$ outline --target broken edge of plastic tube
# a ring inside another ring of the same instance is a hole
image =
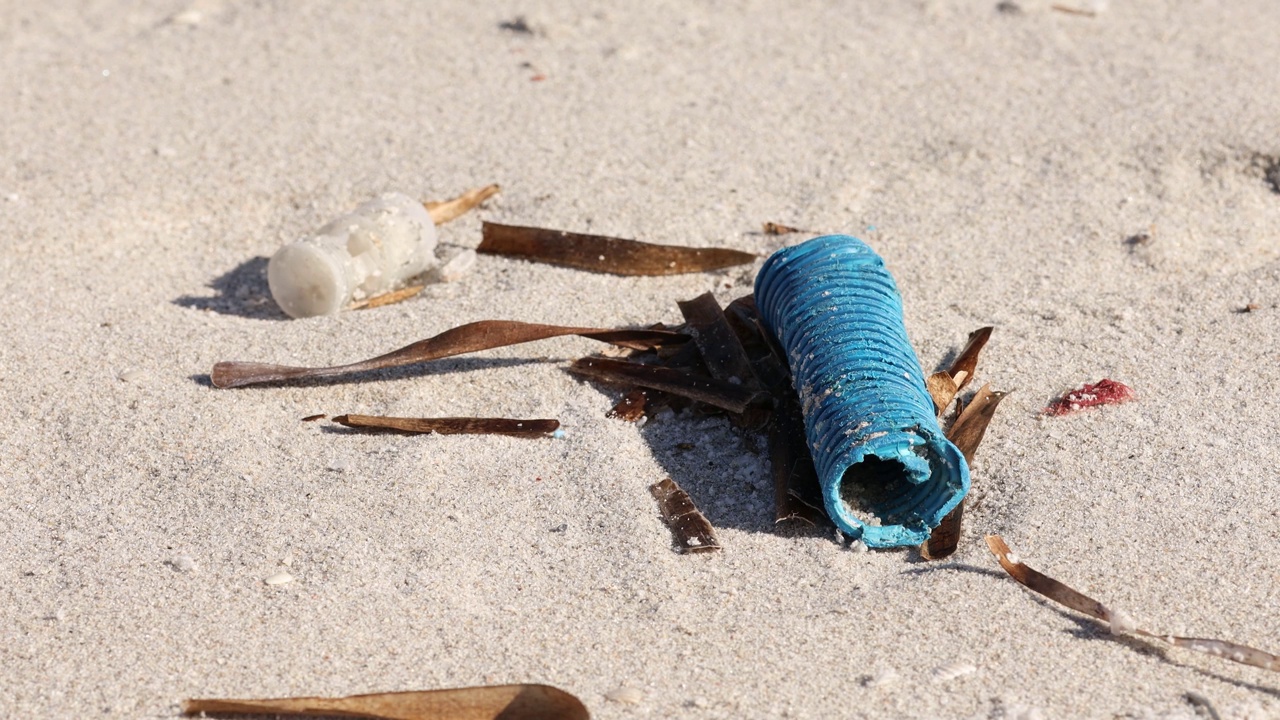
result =
[[[356,210],[329,223],[312,235],[280,248],[268,263],[268,282],[273,298],[289,316],[296,318],[335,314],[355,301],[395,290],[436,264],[437,229],[429,214],[421,203],[400,193],[386,193],[359,206]]]
[[[924,542],[946,514],[960,502],[970,487],[969,469],[961,452],[946,438],[937,421],[921,368],[907,337],[899,293],[881,258],[863,242],[850,236],[829,235],[780,250],[767,260],[756,279],[755,296],[763,321],[783,346],[803,411],[807,443],[819,475],[826,510],[840,530],[872,547],[914,546]]]

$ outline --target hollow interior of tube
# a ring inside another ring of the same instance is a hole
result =
[[[273,297],[281,308],[290,316],[296,318],[335,314],[346,301],[347,285],[342,271],[331,249],[304,242],[297,242],[281,248],[271,260],[268,266],[268,282]]]
[[[894,458],[888,459],[866,454],[862,460],[851,465],[844,472],[839,487],[840,498],[847,514],[867,527],[880,527],[884,525],[899,525],[909,521],[915,516],[916,500],[923,490],[918,468],[911,468],[901,460]]]

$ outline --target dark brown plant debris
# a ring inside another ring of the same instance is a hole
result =
[[[560,422],[555,419],[462,418],[458,417],[440,418],[411,418],[346,414],[333,417],[333,422],[349,427],[397,431],[406,433],[471,434],[492,434],[531,438],[548,437],[559,428]]]
[[[590,714],[578,698],[560,689],[545,685],[523,684],[422,691],[379,693],[336,698],[306,697],[263,699],[189,699],[182,702],[182,711],[186,716],[205,713],[276,714],[291,716],[337,716],[393,720],[588,720]]]
[[[455,198],[444,201],[427,201],[423,203],[435,224],[439,225],[453,220],[478,206],[486,200],[500,192],[500,186],[496,184],[491,184],[486,186],[470,190]]]
[[[675,539],[677,548],[683,553],[698,553],[719,550],[720,546],[712,526],[697,508],[688,494],[671,479],[667,478],[650,487],[651,494],[655,497],[664,520],[671,529]]]
[[[669,367],[603,358],[583,358],[574,362],[568,369],[572,372],[608,382],[640,386],[683,397],[735,413],[743,413],[751,403],[756,401],[762,394],[742,385],[719,380],[709,376]]]
[[[507,225],[485,222],[483,226],[483,239],[476,252],[500,255],[595,272],[629,276],[645,276],[668,275],[707,271],[751,263],[757,259],[757,255],[727,248],[694,248],[659,245],[632,240],[539,228]]]
[[[326,418],[328,416],[322,413],[320,414],[315,414],[304,417],[300,420],[303,422],[311,422]]]
[[[764,222],[762,226],[763,233],[767,235],[774,236],[806,232],[811,232],[775,222]]]
[[[1133,618],[1126,613],[1110,608],[1063,583],[1031,568],[1014,556],[1003,539],[997,535],[986,535],[986,542],[1001,566],[1010,576],[1025,587],[1058,603],[1107,624],[1112,635],[1132,634],[1164,642],[1174,646],[1223,658],[1235,662],[1272,671],[1280,671],[1280,656],[1244,645],[1224,640],[1182,637],[1154,633],[1137,626]]]
[[[1236,311],[1240,314],[1245,314],[1255,312],[1261,309],[1261,305],[1256,303],[1248,303]]]
[[[1007,392],[993,392],[988,384],[980,388],[947,431],[947,436],[963,454],[967,463],[972,464],[977,449],[1000,401],[1006,396]],[[921,548],[921,556],[927,560],[941,559],[954,553],[960,540],[966,500],[962,500],[951,512],[946,515],[932,533],[929,539]]]
[[[219,388],[241,387],[246,385],[294,380],[334,377],[360,372],[404,366],[473,352],[568,335],[575,335],[635,349],[646,349],[685,342],[687,335],[661,330],[606,329],[546,325],[513,321],[490,320],[470,323],[388,353],[364,361],[328,367],[301,367],[234,361],[216,363],[211,374],[212,385]]]

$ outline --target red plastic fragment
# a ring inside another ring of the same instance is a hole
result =
[[[1136,399],[1136,395],[1132,389],[1122,383],[1107,379],[1103,379],[1096,383],[1085,385],[1068,393],[1054,401],[1042,411],[1045,415],[1058,416],[1070,414],[1091,407],[1123,403]]]

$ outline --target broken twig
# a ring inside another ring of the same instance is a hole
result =
[[[525,420],[498,418],[412,418],[346,414],[333,417],[333,421],[347,427],[390,430],[408,433],[469,434],[494,434],[518,437],[546,437],[558,429],[560,424],[557,419],[535,419]]]

